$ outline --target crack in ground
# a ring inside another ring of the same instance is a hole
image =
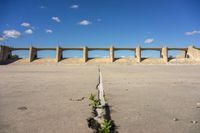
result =
[[[86,98],[84,97],[80,98],[78,98],[76,99],[71,98],[68,100],[73,101],[82,101]]]
[[[110,114],[111,112],[110,107],[106,101],[105,98],[105,93],[103,85],[103,79],[102,74],[99,66],[98,68],[98,74],[99,72],[98,78],[99,76],[98,81],[98,85],[97,83],[96,88],[98,92],[98,99],[100,103],[100,106],[96,108],[93,109],[92,114],[93,116],[87,119],[88,123],[88,127],[92,129],[96,133],[101,133],[99,132],[105,133],[100,130],[101,129],[102,129],[105,123],[104,124],[105,120],[106,120],[110,122],[110,127],[108,132],[104,132],[107,133],[117,133],[116,128],[116,126],[114,120],[113,121]]]

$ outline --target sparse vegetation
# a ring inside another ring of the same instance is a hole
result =
[[[110,128],[112,127],[111,122],[111,120],[108,120],[104,119],[104,121],[101,126],[101,128],[99,132],[102,133],[110,133]]]
[[[100,100],[96,98],[96,95],[92,94],[91,94],[89,98],[90,102],[90,104],[88,105],[92,106],[93,109],[98,108],[100,105]]]
[[[97,108],[101,108],[104,109],[99,105],[101,105],[100,100],[96,98],[96,95],[92,94],[91,94],[89,98],[90,102],[89,106],[92,106],[92,110],[93,110],[94,117],[92,117],[88,119],[87,118],[88,124],[88,126],[93,129],[95,129],[97,133],[110,133],[110,131],[112,127],[112,125],[111,120],[106,119],[104,115],[103,121],[104,122],[100,123],[96,120],[93,118],[97,116],[96,111]],[[105,99],[105,94],[104,97]]]
[[[93,116],[88,119],[87,118],[88,123],[88,127],[94,130],[95,133],[107,133],[114,132],[114,123],[112,120],[111,122],[110,111],[108,104],[104,101],[108,100],[106,98],[106,96],[103,90],[102,78],[101,73],[99,68],[99,82],[97,86],[96,86],[98,90],[98,94],[97,98],[96,95],[92,94],[91,94],[89,98],[90,102],[89,106],[92,106],[92,112]],[[102,97],[103,94],[103,99]]]
[[[17,55],[11,55],[11,57],[9,58],[14,59],[18,59],[20,57]]]

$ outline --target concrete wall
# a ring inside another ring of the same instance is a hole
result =
[[[88,49],[89,48],[85,47],[83,49],[83,62],[87,62],[88,58]]]
[[[198,61],[200,61],[200,50],[196,48],[193,46],[189,46],[188,48],[187,55],[188,57]]]
[[[62,54],[64,50],[82,50],[83,52],[83,62],[87,62],[88,60],[88,52],[94,50],[108,50],[110,54],[110,62],[114,62],[115,60],[115,51],[118,50],[131,50],[135,51],[135,57],[138,63],[142,61],[142,57],[141,54],[142,50],[155,50],[160,51],[160,56],[163,60],[163,61],[167,63],[168,61],[168,51],[171,50],[177,50],[184,51],[186,54],[185,58],[186,57],[196,60],[200,61],[200,49],[191,46],[187,48],[170,48],[166,47],[160,48],[142,48],[139,46],[135,48],[114,48],[113,46],[109,48],[90,48],[86,47],[80,48],[63,48],[59,47],[55,48],[36,48],[31,46],[30,48],[12,48],[5,46],[0,46],[0,63],[2,63],[6,61],[11,55],[12,50],[29,50],[29,62],[30,62],[34,61],[37,57],[37,51],[40,50],[56,50],[56,56],[55,61],[58,62],[62,60]]]
[[[109,58],[110,56],[110,62],[114,62],[114,47],[112,47],[114,46],[110,47],[110,53]]]
[[[31,62],[35,59],[37,58],[37,49],[33,47],[30,47],[29,50],[29,62]]]
[[[141,63],[141,58],[142,60],[141,55],[141,47],[139,45],[136,49],[135,53],[136,55],[135,56],[137,59],[138,64],[140,61]]]
[[[11,58],[11,49],[9,47],[5,46],[0,46],[0,64],[4,63],[10,56]]]
[[[58,47],[56,49],[56,62],[57,62],[61,61],[62,57],[62,48]]]
[[[166,64],[168,61],[168,48],[167,47],[163,47],[161,51],[161,56]]]

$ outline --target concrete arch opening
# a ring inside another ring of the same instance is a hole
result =
[[[28,60],[29,58],[29,49],[27,48],[10,48],[8,54],[7,58],[7,62],[5,63],[9,63],[20,62],[22,63],[30,61]]]
[[[46,58],[50,58],[54,59],[56,56],[56,51],[54,50],[37,50],[37,58],[40,59]]]
[[[66,50],[63,50],[62,53],[61,58],[63,58],[59,60],[63,63],[66,62],[64,63],[69,63],[70,65],[70,63],[74,64],[75,62],[75,64],[83,62],[83,50],[81,49],[70,49]]]
[[[151,58],[160,58],[161,56],[161,50],[142,50],[141,53],[141,57],[142,59]]]
[[[176,48],[172,47],[156,47],[150,48],[152,47],[146,47],[144,48],[139,46],[134,48],[119,48],[115,47],[99,48],[92,48],[85,46],[86,47],[76,48],[57,47],[51,48],[39,48],[31,46],[32,47],[20,48],[15,48],[2,45],[0,45],[0,64],[6,64],[12,55],[18,55],[17,57],[21,58],[25,58],[29,57],[27,61],[27,62],[31,62],[39,58],[50,58],[55,62],[59,62],[64,58],[75,58],[79,58],[78,62],[85,63],[91,59],[95,59],[94,62],[96,62],[101,61],[98,63],[104,62],[108,63],[107,62],[111,63],[115,61],[114,59],[119,58],[131,58],[131,60],[124,59],[123,61],[126,62],[140,63],[145,58],[159,58],[159,60],[148,60],[143,63],[153,63],[159,61],[159,63],[168,63],[170,58],[184,58],[180,60],[181,61],[185,61],[186,62],[192,60],[196,61],[199,60],[199,52],[200,48],[197,48],[193,46],[187,47],[189,48],[183,47]],[[135,53],[135,57],[132,61],[132,58]],[[172,60],[175,61],[179,61],[179,60]],[[184,59],[186,58],[191,58],[189,59]],[[66,54],[65,52],[66,49]],[[47,61],[49,60],[44,60]]]
[[[29,58],[29,51],[27,50],[12,50],[11,53],[12,56],[11,57],[19,59],[25,59]]]
[[[169,59],[182,58],[186,58],[186,51],[178,50],[168,50],[168,57]]]
[[[109,58],[109,51],[107,50],[91,50],[89,51],[88,52],[88,57],[89,59],[100,58],[104,58],[102,59],[106,58]]]
[[[63,59],[72,58],[83,58],[83,51],[81,50],[63,50],[62,53],[62,57]]]
[[[115,56],[115,59],[126,58],[135,58],[135,51],[131,50],[115,50],[115,54],[114,52]]]

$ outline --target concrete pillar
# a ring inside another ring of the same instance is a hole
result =
[[[162,52],[162,57],[165,63],[169,62],[168,61],[168,48],[167,47],[163,47],[162,50],[161,54]]]
[[[185,51],[184,52],[184,58],[189,58],[187,56],[187,52],[189,50],[187,50]]]
[[[59,62],[62,58],[62,48],[60,48],[59,45],[56,49],[56,62]]]
[[[160,58],[163,58],[162,52],[162,48],[160,51]]]
[[[137,62],[141,62],[141,47],[139,46],[137,47],[136,48],[135,55],[136,53]]]
[[[0,46],[0,63],[4,63],[9,57],[11,57],[12,54],[10,53],[12,52],[10,48],[11,47],[4,46]]]
[[[193,59],[191,60],[200,61],[200,50],[196,48],[192,45],[193,46],[189,46],[187,52],[187,57]]]
[[[37,49],[31,46],[29,49],[29,62],[31,62],[35,59],[37,58]]]
[[[4,62],[3,61],[3,46],[0,45],[0,63]]]
[[[89,48],[85,47],[83,49],[83,61],[84,63],[87,62],[88,58],[88,49]]]
[[[115,59],[114,54],[114,47],[112,47],[114,46],[110,47],[109,54],[110,52],[109,58],[110,56],[110,62],[114,62],[114,57]]]

